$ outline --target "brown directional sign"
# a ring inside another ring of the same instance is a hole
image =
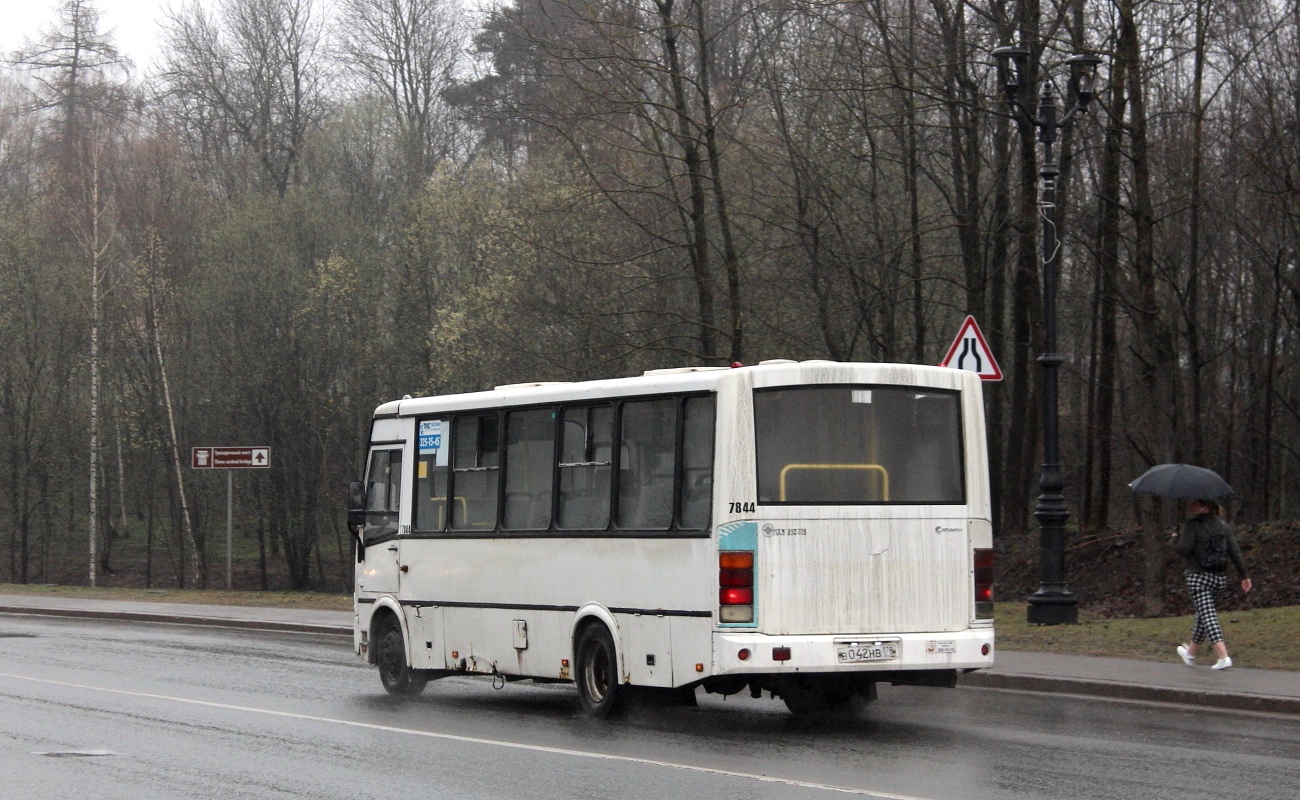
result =
[[[193,447],[191,455],[191,466],[195,469],[232,469],[267,468],[270,464],[270,448],[263,446],[249,446],[245,447]]]

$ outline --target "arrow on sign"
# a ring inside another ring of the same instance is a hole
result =
[[[983,381],[1002,381],[1003,374],[974,317],[967,316],[940,366],[976,372]]]

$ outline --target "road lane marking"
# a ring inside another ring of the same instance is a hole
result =
[[[0,672],[1,677],[56,686],[180,703],[217,709],[239,711],[302,721],[325,723],[376,731],[411,735],[463,743],[493,746],[549,754],[621,762],[778,784],[890,800],[931,800],[927,798],[794,779],[629,756],[538,745],[435,732],[341,719],[145,692],[141,692]]]

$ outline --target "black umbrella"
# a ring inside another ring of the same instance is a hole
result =
[[[1129,484],[1132,491],[1170,498],[1199,499],[1210,500],[1237,494],[1224,479],[1211,469],[1184,464],[1161,464],[1153,467]]]

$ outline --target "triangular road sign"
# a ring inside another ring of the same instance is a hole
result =
[[[1002,381],[1003,375],[974,317],[967,316],[946,355],[938,366],[960,369],[977,373],[983,381]]]

